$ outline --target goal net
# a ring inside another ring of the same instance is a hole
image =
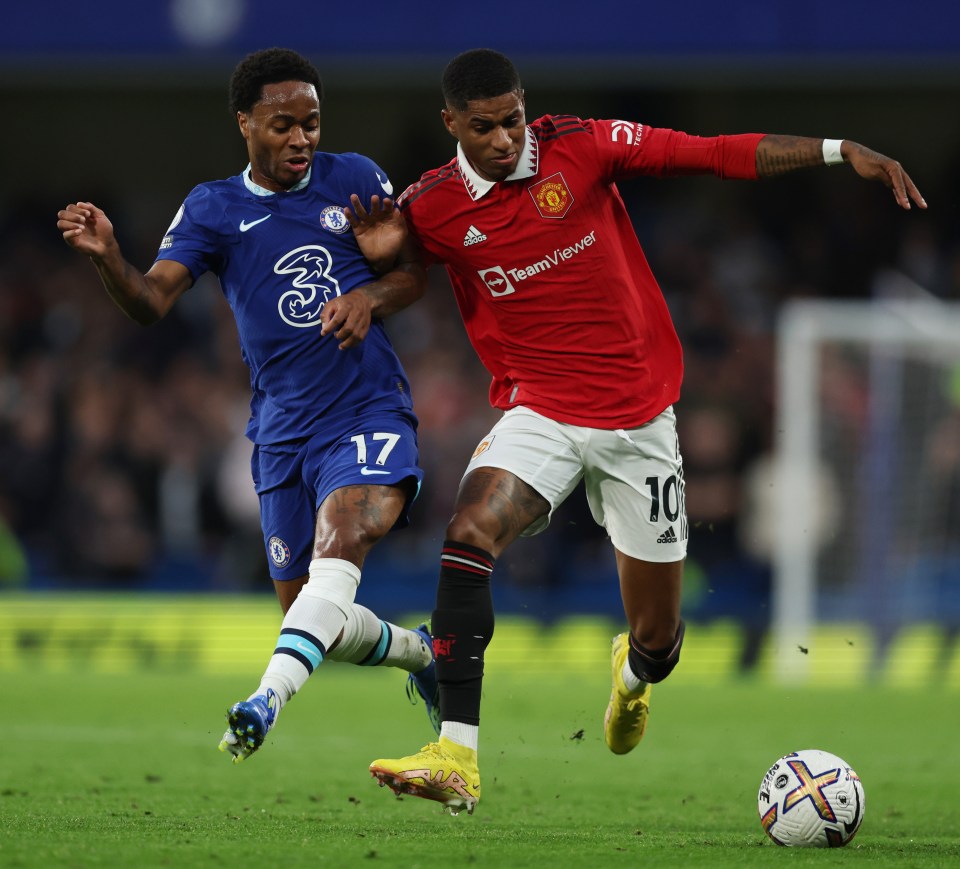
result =
[[[771,641],[774,671],[784,679],[804,678],[812,664],[806,655],[814,632],[834,622],[868,627],[877,653],[907,626],[935,623],[954,633],[960,622],[960,305],[926,301],[872,301],[860,302],[794,302],[784,308],[778,330],[778,401]]]

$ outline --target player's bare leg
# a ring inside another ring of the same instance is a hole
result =
[[[677,663],[683,638],[683,624],[680,618],[680,596],[684,561],[657,563],[635,559],[617,550],[616,554],[623,603],[630,630],[614,637],[611,653],[611,669],[612,689],[604,720],[604,735],[608,746],[614,753],[624,754],[632,750],[643,737],[648,719],[651,683],[664,680]]]
[[[300,591],[309,579],[307,574],[292,580],[273,580],[274,586],[282,612],[285,616],[288,611],[299,594]]]

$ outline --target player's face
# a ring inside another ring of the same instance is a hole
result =
[[[465,110],[461,111],[448,107],[442,111],[443,121],[448,131],[458,140],[465,155],[476,171],[484,178],[491,181],[500,181],[506,178],[515,170],[524,147],[526,129],[523,93],[516,91],[494,98],[470,101]]]
[[[309,168],[320,137],[320,120],[319,101],[315,87],[309,83],[293,81],[264,85],[260,99],[253,107],[250,113],[238,113],[238,123],[246,141],[251,167],[252,180],[264,188],[276,192],[287,190],[304,178]]]

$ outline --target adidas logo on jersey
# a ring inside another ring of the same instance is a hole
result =
[[[677,543],[677,538],[673,526],[671,526],[657,538],[657,543]]]
[[[479,231],[475,226],[471,225],[465,235],[463,245],[466,247],[480,243],[481,243],[487,240],[487,235]]]

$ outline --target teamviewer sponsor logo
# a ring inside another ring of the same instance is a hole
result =
[[[549,270],[554,267],[562,265],[584,252],[586,248],[590,247],[596,242],[596,231],[594,229],[580,240],[564,248],[558,248],[547,254],[540,260],[518,268],[511,268],[507,270],[508,277],[520,282]]]
[[[481,270],[477,273],[489,290],[492,296],[499,297],[514,293],[515,289],[501,266]]]
[[[548,271],[556,266],[562,266],[582,253],[596,242],[596,229],[592,231],[578,241],[563,248],[557,248],[547,254],[541,259],[524,266],[505,269],[499,266],[478,271],[478,274],[494,297],[504,296],[515,292],[514,280],[518,283]]]

